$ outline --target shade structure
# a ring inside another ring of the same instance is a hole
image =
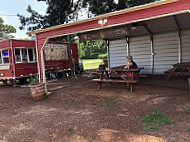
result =
[[[131,40],[135,42],[136,39],[133,39],[133,37],[141,37],[142,41],[146,41],[144,44],[145,48],[149,43],[148,42],[150,39],[150,49],[147,49],[148,54],[147,58],[150,58],[150,61],[144,61],[148,64],[147,68],[150,67],[152,73],[154,59],[153,39],[153,35],[156,34],[166,32],[164,33],[175,31],[177,35],[177,41],[178,39],[178,35],[181,30],[189,29],[189,25],[186,24],[189,18],[190,0],[166,0],[164,1],[160,1],[141,6],[136,7],[123,10],[99,16],[89,19],[72,23],[61,25],[56,26],[41,30],[28,33],[29,34],[36,34],[36,41],[38,52],[39,69],[41,81],[43,82],[45,81],[44,77],[43,49],[48,39],[55,37],[74,34],[83,34],[91,32],[95,32],[100,31],[106,29],[116,28],[122,26],[126,26],[128,30],[125,34],[123,34],[125,38],[131,37]],[[100,20],[107,21],[104,25],[100,24]],[[127,45],[126,46],[126,55],[129,53]],[[177,53],[177,59],[181,54],[182,53]],[[156,37],[164,39],[164,36]],[[134,48],[136,45],[132,43]],[[114,43],[114,40],[109,42]],[[177,48],[178,51],[182,49]],[[135,48],[134,50],[130,52],[135,52]],[[177,42],[173,44],[178,44]],[[181,27],[177,26],[180,25]],[[169,41],[172,42],[173,40]],[[120,54],[121,52],[117,53]],[[143,37],[146,36],[148,37]],[[109,39],[112,40],[114,39]],[[119,51],[119,46],[118,49]]]

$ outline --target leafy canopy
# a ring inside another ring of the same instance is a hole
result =
[[[16,33],[16,30],[13,26],[4,24],[4,20],[0,17],[0,40],[9,39],[15,37],[9,34],[13,33]]]
[[[87,6],[88,5],[89,5],[89,9],[93,14],[98,15],[107,13],[112,12],[118,10],[120,10],[131,7],[141,5],[152,2],[157,1],[155,0],[83,0],[83,7]]]
[[[19,14],[18,14],[21,24],[20,28],[21,30],[26,28],[27,26],[27,30],[30,31],[46,28],[52,26],[63,24],[68,22],[74,19],[77,19],[78,17],[78,12],[76,12],[80,9],[80,5],[82,0],[77,0],[76,2],[73,0],[37,0],[40,1],[46,2],[46,3],[48,6],[47,10],[45,15],[40,14],[31,8],[30,4],[27,9],[27,12],[30,13],[30,17],[26,17]]]

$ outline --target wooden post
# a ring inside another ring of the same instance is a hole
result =
[[[70,66],[71,72],[71,76],[73,76],[73,62],[71,50],[71,46],[70,39],[70,35],[67,36],[68,40],[69,52]]]

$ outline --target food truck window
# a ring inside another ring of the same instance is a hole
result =
[[[33,49],[34,53],[34,61],[37,61],[36,53],[36,49],[35,48]]]
[[[35,48],[15,48],[15,57],[16,63],[22,63],[35,62],[36,60],[36,55]]]
[[[27,49],[21,49],[22,53],[22,63],[27,63],[28,62],[27,59]]]
[[[20,49],[15,49],[15,57],[16,63],[20,63],[21,62],[21,58]]]
[[[29,48],[31,49],[28,49],[29,61],[32,62],[34,61],[34,55],[33,57],[34,52],[33,54],[33,49]]]
[[[9,54],[8,50],[4,50],[3,52],[2,50],[2,55],[3,63],[6,63],[4,64],[9,63]]]

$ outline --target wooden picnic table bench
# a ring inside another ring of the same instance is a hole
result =
[[[102,83],[126,83],[127,85],[127,87],[129,87],[131,92],[133,92],[133,84],[137,83],[139,81],[137,80],[121,80],[107,79],[94,79],[91,81],[99,83],[98,84],[98,90],[100,90],[102,85]]]
[[[190,63],[178,63],[173,65],[172,64],[173,68],[166,71],[163,73],[167,74],[167,78],[168,80],[171,79],[172,76],[190,76]]]
[[[131,92],[133,91],[133,84],[136,84],[137,83],[139,79],[138,77],[135,80],[135,74],[133,74],[137,72],[137,77],[138,75],[138,73],[141,69],[145,69],[144,68],[130,69],[114,68],[113,68],[109,70],[104,69],[106,70],[95,70],[99,72],[100,72],[100,78],[98,79],[94,79],[91,81],[99,83],[98,84],[98,90],[100,90],[102,85],[102,83],[111,83],[109,84],[116,83],[126,83],[127,87],[129,87]],[[113,79],[109,78],[114,76],[110,76],[113,75],[114,72],[118,72],[122,73],[123,71],[123,73],[128,72],[132,72],[132,77],[128,80],[117,79]],[[104,79],[104,73],[106,74],[106,78],[108,79]],[[110,71],[110,75],[109,73]]]

